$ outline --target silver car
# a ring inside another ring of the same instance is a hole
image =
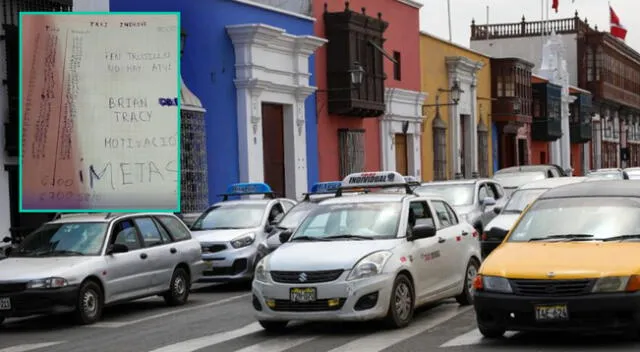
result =
[[[511,172],[507,173],[495,174],[492,179],[500,184],[504,189],[507,196],[508,197],[519,187],[527,183],[548,178],[555,178],[553,177],[549,177],[545,172],[541,171],[524,171],[522,172]]]
[[[640,167],[632,167],[628,168],[625,168],[624,170],[628,176],[630,180],[636,180],[640,179]]]
[[[479,241],[471,225],[459,221],[456,211],[441,197],[423,197],[416,195],[398,172],[369,172],[349,175],[343,182],[343,188],[392,188],[401,186],[407,191],[403,194],[379,192],[343,197],[340,190],[334,198],[321,201],[289,238],[282,234],[283,245],[260,261],[256,269],[252,289],[255,315],[264,329],[278,332],[287,327],[288,321],[316,321],[385,319],[390,326],[403,327],[410,323],[415,307],[454,296],[461,305],[469,305],[472,299],[473,281],[480,265]]]
[[[133,214],[107,214],[69,215],[46,223],[25,238],[13,248],[7,259],[0,261],[0,322],[9,317],[19,317],[40,314],[73,312],[79,324],[90,324],[100,319],[105,305],[161,294],[168,305],[182,305],[187,302],[191,284],[200,278],[203,268],[199,243],[191,237],[190,231],[176,215],[165,213],[137,213]]]
[[[269,186],[263,183],[243,183],[230,185],[226,194],[222,195],[224,200],[213,205],[201,214],[191,227],[192,234],[200,241],[202,249],[202,257],[205,263],[206,267],[200,282],[217,282],[250,281],[253,277],[258,248],[286,212],[297,203],[293,200],[282,198],[275,198]],[[228,200],[229,196],[249,196],[262,195],[265,199],[250,199]]]
[[[506,201],[505,192],[500,184],[490,179],[471,179],[467,180],[441,181],[424,183],[415,189],[416,193],[421,195],[434,194],[440,195],[449,202],[465,221],[474,226],[478,233],[482,233],[484,226],[496,216],[492,208],[497,204]]]
[[[604,169],[590,170],[585,176],[589,179],[586,181],[605,180],[628,179],[630,178],[626,170],[621,169],[617,168],[602,168]]]

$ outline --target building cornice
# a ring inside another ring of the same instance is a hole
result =
[[[462,56],[449,56],[445,58],[445,62],[450,72],[464,73],[468,74],[473,77],[478,71],[484,67],[484,63],[480,61],[476,61],[466,57]]]
[[[428,94],[424,92],[408,90],[399,88],[385,88],[385,99],[386,109],[385,113],[381,118],[384,120],[408,120],[413,121],[422,120],[422,107],[428,95]]]
[[[234,45],[254,45],[273,48],[278,51],[289,53],[297,53],[308,56],[312,54],[319,47],[327,43],[326,39],[309,35],[297,36],[286,33],[284,29],[260,23],[254,23],[250,24],[243,24],[226,26],[226,30]]]
[[[424,5],[421,3],[417,1],[411,0],[395,0],[398,2],[412,7],[417,9],[421,9]]]
[[[249,0],[232,0],[232,1],[246,5],[260,8],[274,12],[280,13],[286,15],[296,17],[313,22],[315,22],[316,18],[287,10],[283,10],[279,8],[259,3]]]
[[[441,37],[435,35],[431,33],[429,33],[425,31],[419,31],[420,35],[426,37],[431,38],[442,43],[465,51],[482,57],[488,59],[492,58],[491,57],[485,53],[478,51],[450,41]]]

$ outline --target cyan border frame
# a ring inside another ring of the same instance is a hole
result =
[[[181,209],[181,107],[181,27],[181,16],[180,12],[123,12],[93,11],[83,12],[19,12],[19,120],[19,153],[18,157],[19,179],[19,212],[26,213],[46,213],[50,212],[67,213],[103,213],[108,212],[115,213],[160,212],[179,213]],[[175,15],[177,18],[176,39],[177,47],[177,88],[176,97],[178,98],[177,113],[177,182],[176,188],[177,208],[173,209],[61,209],[23,209],[23,198],[23,151],[22,149],[23,135],[23,52],[22,23],[24,15],[45,15],[49,16],[68,15],[90,15],[94,16],[117,15]]]

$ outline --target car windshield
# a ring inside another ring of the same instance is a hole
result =
[[[300,203],[292,208],[282,219],[277,225],[278,227],[285,228],[296,228],[304,219],[309,213],[311,211],[317,207],[317,203],[307,202],[303,202],[305,203]]]
[[[519,190],[514,192],[505,206],[502,212],[505,213],[520,213],[531,203],[535,200],[543,193],[548,189],[525,189],[523,190]]]
[[[420,194],[422,193],[427,194],[435,194],[440,196],[453,206],[459,206],[470,205],[474,203],[475,184],[425,184],[415,189],[414,192]]]
[[[363,202],[358,203],[318,205],[304,220],[292,237],[291,241],[302,240],[364,239],[389,239],[397,237],[397,231],[403,203],[397,202]]]
[[[11,255],[13,257],[17,256],[34,257],[61,256],[91,256],[100,255],[106,235],[107,223],[103,222],[77,222],[73,223],[55,223],[45,224],[24,238]]]
[[[549,241],[561,241],[608,240],[614,240],[620,236],[637,235],[635,240],[640,240],[640,201],[633,198],[578,197],[574,198],[548,199],[538,199],[524,215],[509,238],[508,242]]]
[[[206,211],[196,220],[191,229],[194,231],[232,229],[252,228],[260,226],[266,209],[267,204],[238,203],[236,204],[227,204],[215,206]]]

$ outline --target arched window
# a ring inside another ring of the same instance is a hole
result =
[[[437,113],[432,126],[433,131],[434,155],[434,180],[447,180],[446,169],[446,125],[444,121],[440,118],[439,113]]]

